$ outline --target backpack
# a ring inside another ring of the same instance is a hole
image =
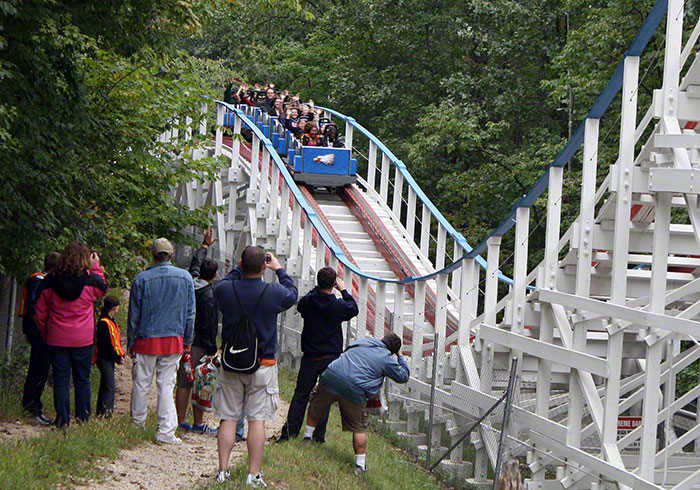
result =
[[[241,374],[251,374],[257,371],[260,366],[260,361],[258,357],[258,335],[256,326],[249,317],[249,315],[240,299],[235,286],[235,281],[232,285],[236,298],[240,305],[243,311],[243,315],[238,322],[233,328],[231,335],[225,341],[222,348],[222,366],[224,370]],[[251,314],[255,311],[269,285],[267,284],[258,298],[251,312]]]

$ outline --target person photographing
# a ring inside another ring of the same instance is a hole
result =
[[[410,371],[407,363],[400,353],[401,340],[395,333],[389,333],[381,339],[367,338],[360,339],[346,349],[341,356],[329,365],[311,394],[304,439],[310,441],[318,423],[328,411],[332,403],[339,402],[343,431],[352,432],[356,471],[366,472],[366,452],[369,417],[366,405],[368,399],[376,399],[379,395],[385,376],[398,383],[407,383],[410,377]]]

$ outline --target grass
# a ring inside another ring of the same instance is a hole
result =
[[[425,470],[412,462],[411,458],[395,448],[388,440],[374,432],[370,434],[367,452],[367,472],[360,476],[354,475],[354,456],[352,446],[352,433],[341,432],[339,411],[335,405],[331,412],[325,444],[303,444],[300,438],[281,444],[268,444],[265,449],[262,466],[266,481],[270,487],[293,490],[353,488],[368,489],[393,489],[400,488],[423,489],[447,488]],[[201,490],[210,490],[227,488],[244,488],[243,482],[247,473],[247,459],[232,468],[232,483],[218,484],[212,482],[200,487]],[[294,390],[296,374],[280,368],[280,392],[283,399],[290,400]]]
[[[89,484],[89,480],[100,477],[102,470],[94,464],[100,458],[115,458],[122,448],[135,446],[153,440],[156,428],[155,416],[149,417],[145,431],[133,425],[128,414],[117,414],[111,419],[98,419],[93,417],[89,423],[83,424],[73,423],[68,430],[42,429],[42,437],[8,439],[0,443],[0,485],[4,489],[38,489],[53,488],[59,485],[71,487]],[[0,398],[0,419],[15,420],[21,417],[29,418],[21,410],[22,391],[29,357],[28,345],[19,345],[13,353],[13,361],[11,366],[4,365],[0,373],[0,387],[2,391]],[[50,418],[54,418],[53,395],[50,381],[43,393],[44,413]],[[95,407],[100,374],[96,368],[91,371],[91,407]],[[126,310],[116,318],[122,327],[126,325]],[[71,404],[75,403],[71,393]]]
[[[67,430],[48,429],[43,437],[8,440],[0,443],[0,480],[3,489],[42,489],[55,487],[59,484],[70,487],[89,484],[89,480],[97,478],[104,472],[94,463],[100,458],[115,458],[122,448],[141,444],[153,440],[156,430],[154,419],[150,418],[145,431],[132,424],[128,416],[123,415],[108,419],[95,419],[85,424],[74,424]]]

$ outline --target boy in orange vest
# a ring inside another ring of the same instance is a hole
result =
[[[104,305],[101,311],[100,319],[96,327],[96,349],[92,364],[96,364],[101,374],[96,410],[96,416],[111,417],[114,408],[115,390],[114,370],[115,364],[123,364],[125,354],[121,344],[120,329],[115,320],[115,316],[119,309],[119,298],[112,296],[107,296],[104,300]]]

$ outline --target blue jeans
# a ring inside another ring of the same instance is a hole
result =
[[[90,400],[91,396],[90,377],[91,364],[94,348],[93,344],[88,346],[75,348],[69,347],[48,346],[50,359],[53,369],[54,391],[54,406],[56,413],[56,425],[60,427],[66,427],[70,425],[70,385],[71,373],[73,379],[75,398],[75,417],[81,421],[88,421],[90,414]]]
[[[243,439],[244,435],[245,427],[245,410],[243,410],[240,420],[237,422],[236,431],[236,438],[239,439]]]

